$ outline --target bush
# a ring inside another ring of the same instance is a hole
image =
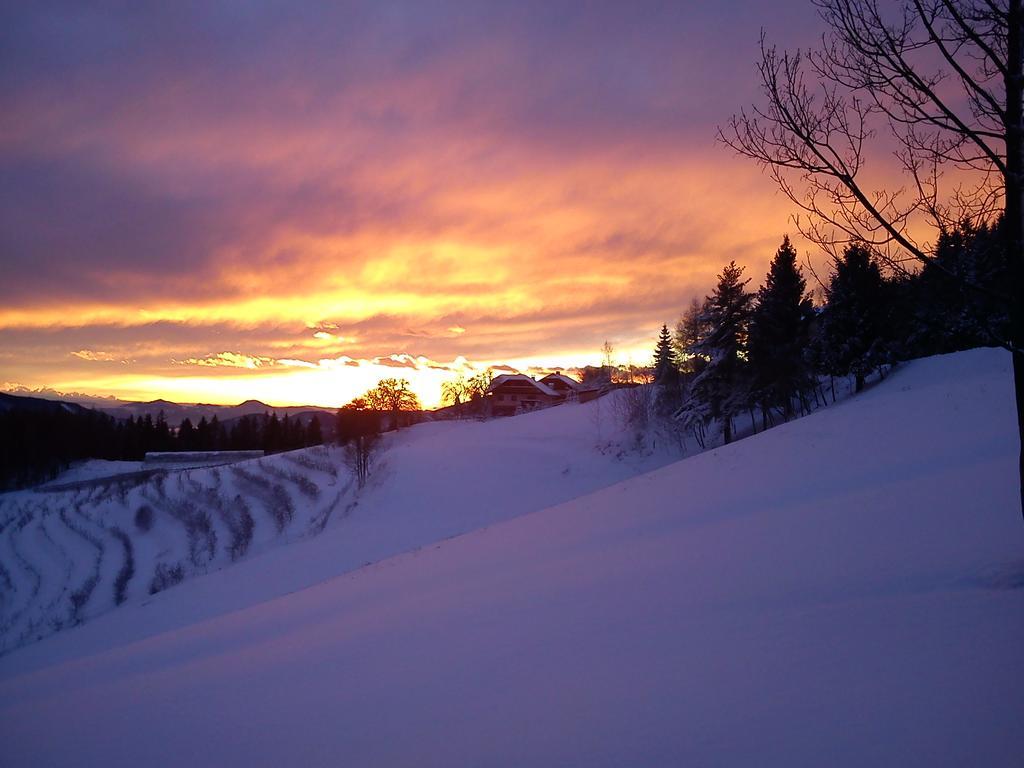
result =
[[[121,568],[116,578],[114,588],[115,604],[119,605],[125,601],[127,586],[135,572],[132,546],[129,538],[120,528],[111,528],[110,532],[121,544],[124,550],[124,560]]]
[[[184,573],[183,566],[179,563],[172,566],[165,563],[159,563],[156,569],[148,592],[152,595],[174,586],[184,580]]]
[[[154,513],[151,507],[147,505],[141,505],[136,511],[134,521],[137,528],[142,532],[148,532],[152,527],[154,520]]]

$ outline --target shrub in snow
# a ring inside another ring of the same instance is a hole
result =
[[[121,543],[124,551],[124,559],[115,581],[114,588],[115,603],[119,605],[125,601],[127,586],[135,572],[133,552],[130,538],[121,530],[115,527],[110,529],[110,533]]]
[[[148,505],[143,504],[135,511],[134,521],[136,526],[140,532],[148,532],[152,527],[154,519],[154,514],[152,508]]]
[[[184,580],[184,570],[182,565],[178,563],[173,566],[165,563],[161,563],[157,565],[150,587],[149,592],[152,595],[176,585]]]

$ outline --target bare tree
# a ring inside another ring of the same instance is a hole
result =
[[[400,427],[400,414],[404,411],[413,411],[420,410],[421,406],[417,396],[411,389],[410,383],[405,379],[386,378],[379,381],[376,387],[368,391],[363,397],[370,409],[391,413],[395,430]]]
[[[371,409],[364,398],[356,398],[353,402],[339,410],[337,416],[337,436],[340,443],[344,445],[346,463],[356,477],[358,487],[362,488],[366,483],[374,456],[378,447],[380,432],[380,411]]]
[[[367,481],[372,463],[375,456],[380,438],[377,434],[354,435],[345,445],[345,461],[355,476],[358,488],[363,488]]]
[[[906,0],[883,8],[877,0],[812,0],[828,27],[819,50],[779,52],[762,38],[759,71],[766,103],[738,113],[719,132],[719,138],[736,151],[759,162],[805,215],[796,222],[802,234],[835,256],[844,245],[858,241],[872,245],[896,271],[915,261],[946,271],[934,258],[934,245],[921,239],[922,230],[945,232],[965,219],[977,225],[1000,223],[1009,272],[1008,286],[996,295],[989,286],[966,285],[1006,304],[1010,320],[1008,337],[995,340],[1012,352],[1019,431],[1024,445],[1024,193],[1022,37],[1024,33],[1021,0]],[[903,175],[903,186],[877,190],[878,179],[866,179],[865,165],[890,148]],[[1024,513],[1024,449],[1020,454],[1021,500]]]
[[[615,355],[615,348],[611,341],[605,340],[601,347],[601,360],[602,372],[607,379],[607,383],[612,383],[614,378],[614,373],[616,366],[614,359]]]
[[[467,382],[467,391],[470,401],[479,403],[485,398],[490,388],[493,378],[492,370],[488,368],[472,377]]]
[[[469,410],[479,412],[480,408],[492,382],[493,376],[489,368],[468,378],[463,373],[459,373],[456,377],[442,384],[442,403],[446,405],[458,406],[466,404],[470,406]]]
[[[442,403],[446,405],[458,406],[462,403],[469,400],[469,384],[464,375],[460,373],[454,378],[443,383],[441,389],[442,399]]]

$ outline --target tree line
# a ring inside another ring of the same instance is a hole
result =
[[[860,391],[871,373],[883,374],[899,360],[997,344],[1011,322],[1004,304],[991,299],[992,291],[1006,281],[1009,265],[998,228],[963,224],[940,235],[934,261],[915,272],[892,270],[870,244],[853,241],[832,261],[823,289],[823,303],[814,304],[792,243],[786,236],[775,254],[763,284],[755,291],[748,290],[743,268],[732,262],[723,269],[713,292],[702,301],[694,300],[672,333],[663,325],[654,352],[657,411],[705,444],[713,424],[719,426],[724,444],[734,439],[736,421],[746,414],[754,432],[808,411],[813,407],[835,399],[835,378],[850,377],[854,391]],[[972,289],[959,276],[970,274]]]
[[[980,337],[1011,352],[1020,448],[1018,459],[1019,491],[1024,513],[1024,2],[1020,0],[901,0],[887,4],[872,0],[812,0],[826,30],[820,45],[808,50],[780,51],[762,36],[758,73],[763,97],[733,116],[718,138],[741,155],[758,162],[802,214],[794,220],[803,235],[832,253],[858,241],[869,245],[898,270],[907,259],[940,272],[957,287],[934,280],[941,293],[983,295],[997,308],[995,322],[983,321]],[[944,267],[942,247],[958,249],[957,236],[966,236],[966,248],[995,243],[988,255],[1003,275],[998,283]],[[878,149],[890,152],[903,178],[881,190],[866,170]],[[944,238],[937,249],[918,239],[924,224]],[[939,348],[955,342],[939,338]]]
[[[316,415],[307,423],[287,415],[280,419],[276,413],[246,415],[223,425],[215,415],[208,421],[204,416],[195,424],[187,417],[175,428],[170,427],[162,411],[155,419],[149,415],[124,420],[90,409],[70,410],[55,402],[54,407],[36,408],[10,408],[0,413],[0,489],[7,490],[25,487],[52,479],[73,462],[90,458],[131,461],[141,461],[147,452],[166,451],[259,450],[271,453],[323,443],[322,427]]]

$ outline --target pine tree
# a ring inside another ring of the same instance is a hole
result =
[[[195,429],[195,448],[199,450],[206,451],[211,450],[212,444],[210,433],[210,425],[205,416],[202,415]]]
[[[169,427],[163,409],[158,414],[154,427],[154,443],[155,447],[148,450],[165,451],[173,450],[173,443]]]
[[[656,384],[666,384],[675,369],[672,347],[672,342],[667,325],[663,325],[656,344],[654,355],[654,380]]]
[[[180,424],[177,435],[178,449],[186,451],[190,451],[195,449],[197,444],[197,436],[196,431],[192,424],[190,419],[186,416]]]
[[[1007,262],[999,233],[1001,222],[992,227],[965,222],[939,234],[933,262],[927,263],[920,272],[902,280],[903,302],[913,307],[903,320],[906,326],[902,335],[907,338],[910,356],[919,356],[951,352],[998,343],[998,339],[1009,337],[1009,318],[1006,306],[997,299],[1008,280]]]
[[[754,295],[746,291],[747,280],[741,280],[743,268],[731,262],[723,271],[713,294],[707,298],[701,321],[706,327],[707,335],[693,348],[693,352],[707,360],[706,367],[694,380],[690,395],[707,406],[708,418],[722,420],[723,442],[728,443],[732,440],[732,418],[747,406],[746,353],[748,327]]]
[[[280,450],[282,442],[281,427],[281,423],[275,411],[270,417],[265,419],[265,426],[263,434],[263,448],[265,452],[269,454]]]
[[[288,413],[286,412],[280,424],[280,429],[279,448],[283,450],[289,450],[293,448],[293,437],[294,429]]]
[[[694,297],[690,305],[681,317],[676,327],[674,346],[677,360],[683,377],[693,376],[702,372],[706,364],[706,360],[696,352],[697,347],[706,336],[707,330],[703,321],[707,307],[707,298],[703,302]]]
[[[305,442],[307,446],[312,446],[321,445],[323,442],[322,430],[319,417],[314,414],[307,426],[306,433]]]
[[[655,350],[653,372],[656,389],[656,406],[658,411],[663,414],[669,414],[677,410],[680,404],[680,375],[676,360],[672,337],[666,325],[663,325],[659,335]]]
[[[749,360],[751,368],[753,399],[761,406],[763,427],[767,429],[770,409],[781,408],[786,420],[791,419],[793,397],[801,396],[813,386],[813,380],[805,354],[809,341],[809,332],[813,315],[812,303],[806,292],[806,283],[797,263],[796,251],[787,235],[773,258],[764,284],[758,291],[756,304],[751,317],[749,340]]]
[[[221,424],[217,415],[214,414],[209,423],[209,432],[210,438],[209,449],[216,450],[222,450],[226,445],[227,441],[225,433],[225,429]]]
[[[855,392],[863,390],[866,375],[892,359],[888,346],[887,323],[889,312],[886,285],[875,257],[865,244],[855,243],[847,247],[841,257],[836,260],[826,291],[827,303],[822,317],[821,342],[823,362],[830,374],[840,376],[853,375],[855,380]]]

